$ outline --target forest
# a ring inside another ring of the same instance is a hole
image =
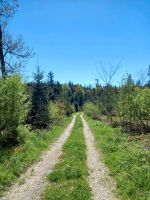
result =
[[[122,85],[118,86],[114,86],[110,84],[100,85],[98,79],[95,86],[83,86],[79,84],[74,84],[71,82],[65,84],[61,84],[57,81],[54,80],[54,74],[50,71],[47,76],[47,80],[45,82],[43,73],[38,66],[36,71],[33,75],[33,82],[25,83],[19,74],[15,74],[10,76],[6,76],[1,79],[0,86],[0,102],[1,110],[0,108],[1,126],[1,145],[10,144],[14,145],[16,143],[21,139],[17,130],[18,126],[22,124],[29,126],[33,129],[43,129],[52,127],[55,124],[59,124],[62,119],[66,116],[70,116],[75,112],[80,112],[84,111],[90,117],[108,122],[114,127],[122,127],[126,132],[138,134],[148,133],[150,130],[150,115],[149,117],[150,109],[150,76],[148,82],[144,85],[140,85],[140,79],[136,84],[132,78],[131,74],[127,74],[125,78],[122,81]],[[150,67],[147,72],[148,76],[150,73]]]
[[[49,186],[42,195],[41,199],[91,199],[90,189],[87,182],[88,172],[86,164],[86,149],[82,132],[82,122],[84,124],[81,113],[87,121],[96,141],[97,150],[103,154],[104,161],[110,170],[110,173],[117,183],[117,189],[118,199],[148,200],[150,190],[149,175],[150,154],[149,152],[150,146],[150,66],[148,66],[144,74],[140,74],[136,81],[131,74],[126,72],[122,77],[121,83],[116,84],[112,83],[120,67],[105,66],[102,64],[96,69],[98,78],[95,78],[95,85],[90,85],[74,84],[71,80],[67,83],[61,83],[55,79],[55,75],[50,68],[47,75],[42,70],[39,64],[35,64],[31,81],[26,81],[20,71],[35,54],[26,44],[22,36],[13,38],[11,33],[8,32],[9,22],[13,17],[17,11],[19,6],[17,0],[5,1],[0,1],[0,70],[1,74],[0,79],[0,200],[2,195],[33,163],[38,160],[42,152],[59,137],[71,121],[73,117],[78,115],[71,135],[63,147],[63,155],[60,159],[60,163],[57,163],[53,173],[48,175],[48,179],[52,186]],[[20,179],[20,185],[24,184],[24,179]],[[57,184],[62,184],[62,188],[57,187]],[[68,196],[66,196],[66,190],[68,186]],[[7,200],[13,197],[6,197]],[[71,183],[66,181],[72,180]],[[72,188],[68,185],[72,184]],[[17,196],[12,199],[17,199]]]

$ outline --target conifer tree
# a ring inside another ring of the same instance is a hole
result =
[[[54,75],[52,71],[50,71],[47,76],[48,80],[47,78],[47,90],[48,100],[50,101],[54,101],[55,100],[54,87]]]
[[[30,115],[30,121],[33,127],[35,128],[39,128],[39,129],[43,128],[47,128],[49,125],[49,117],[48,106],[48,102],[47,98],[45,85],[42,80],[43,80],[43,72],[41,72],[39,67],[38,65],[36,73],[34,73],[34,85],[32,97],[32,105]]]

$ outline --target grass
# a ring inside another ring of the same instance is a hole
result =
[[[117,183],[117,190],[122,200],[150,200],[150,150],[144,149],[142,143],[137,140],[131,140],[127,135],[123,133],[118,129],[114,129],[106,125],[105,125],[98,121],[90,119],[91,118],[86,118],[93,133],[95,137],[99,151],[103,153],[103,158],[105,162],[108,166],[110,170],[110,175],[113,176]]]
[[[61,134],[69,123],[70,122],[70,118],[65,118],[60,125],[54,127],[50,130],[46,130],[42,132],[36,133],[29,132],[28,130],[23,127],[22,128],[21,130],[24,135],[26,135],[25,142],[19,146],[9,149],[1,149],[0,152],[0,195],[2,195],[2,192],[15,181],[20,175],[22,173],[32,164],[39,159],[40,155],[42,151],[47,149],[49,145],[50,144]]]
[[[60,163],[57,164],[53,172],[49,174],[48,179],[50,184],[43,194],[42,197],[43,200],[90,200],[91,198],[90,189],[87,180],[88,172],[86,164],[86,148],[83,133],[83,129],[81,120],[78,115],[71,135],[65,144],[63,148],[63,154],[61,158]]]

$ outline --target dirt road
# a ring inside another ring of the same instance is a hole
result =
[[[115,189],[115,184],[108,175],[108,170],[102,162],[98,151],[95,146],[95,143],[93,135],[91,132],[87,123],[83,117],[81,114],[84,130],[84,134],[86,142],[87,148],[87,163],[89,170],[89,185],[90,185],[93,197],[94,200],[116,200],[112,191]]]
[[[18,183],[14,184],[4,196],[5,197],[0,198],[2,200],[36,200],[40,199],[40,195],[43,191],[47,184],[46,178],[48,174],[52,171],[55,165],[59,160],[59,158],[62,152],[61,152],[63,144],[64,144],[69,136],[74,125],[75,119],[75,115],[72,121],[62,135],[51,145],[50,144],[49,150],[44,153],[43,154],[40,161],[28,169],[27,172],[20,177]],[[18,184],[21,183],[22,181],[22,184]]]

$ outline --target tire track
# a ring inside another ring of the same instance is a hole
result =
[[[104,164],[101,162],[99,153],[95,146],[95,141],[91,131],[87,123],[83,117],[81,114],[81,116],[84,129],[84,134],[86,142],[87,148],[87,163],[89,170],[89,178],[88,176],[89,181],[89,185],[90,185],[93,197],[94,200],[116,200],[112,191],[115,189],[115,184],[108,175],[108,171]]]
[[[72,121],[62,135],[51,145],[50,146],[49,150],[44,153],[43,154],[40,161],[28,169],[25,174],[24,174],[18,179],[20,180],[24,180],[22,185],[19,185],[19,183],[14,184],[9,190],[8,192],[4,194],[4,197],[0,198],[2,200],[36,200],[40,199],[40,196],[47,184],[46,178],[48,174],[52,171],[55,165],[59,160],[60,155],[61,157],[62,151],[62,147],[65,142],[70,135],[75,122],[76,117],[75,115]]]

